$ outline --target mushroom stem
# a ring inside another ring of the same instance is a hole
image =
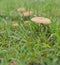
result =
[[[45,25],[43,24],[39,24],[39,32],[41,32],[45,29]]]

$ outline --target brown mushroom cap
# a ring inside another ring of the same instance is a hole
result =
[[[0,31],[0,34],[4,34],[6,32],[4,31]]]
[[[25,12],[25,8],[21,7],[23,8],[18,8],[17,11],[20,12]]]
[[[32,11],[26,11],[28,12],[24,12],[23,15],[25,17],[30,17],[28,16],[32,15]]]
[[[51,22],[51,20],[47,18],[41,17],[35,17],[31,19],[33,22],[45,24],[50,24]]]
[[[12,27],[14,27],[14,28],[19,26],[19,24],[18,23],[14,23],[13,22]]]
[[[17,61],[13,60],[9,61],[8,65],[17,65]]]

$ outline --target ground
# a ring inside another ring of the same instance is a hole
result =
[[[36,65],[34,64],[39,65],[37,64],[42,65],[60,65],[60,17],[59,19],[60,15],[60,0],[0,0],[0,65],[8,65],[10,61],[11,62],[12,61],[13,62],[15,61],[16,63],[14,65],[17,63],[17,65]],[[51,20],[51,24],[47,25],[44,25],[40,24],[40,25],[31,21],[31,18],[35,16],[39,16],[49,18]],[[27,21],[26,18],[22,17],[21,17],[19,12],[17,12],[17,9],[21,7],[24,7],[28,12],[29,10],[33,12],[33,15],[32,16],[27,18]],[[12,24],[16,24],[18,26],[16,26]]]

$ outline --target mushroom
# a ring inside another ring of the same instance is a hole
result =
[[[28,16],[32,15],[32,11],[26,11],[28,12],[24,12],[23,15],[25,17],[30,17]]]
[[[51,22],[51,20],[47,18],[43,17],[37,17],[37,16],[31,19],[33,22],[40,24],[39,25],[39,31],[42,32],[47,33],[45,34],[50,33],[50,30],[48,24],[52,23]],[[45,26],[45,24],[46,24],[46,25]],[[48,36],[48,35],[47,34],[47,36]]]
[[[0,34],[4,34],[6,32],[4,31],[0,31]]]
[[[19,26],[19,24],[17,23],[13,23],[12,26],[13,27],[15,28]]]
[[[50,24],[51,22],[51,20],[47,18],[43,17],[35,17],[31,19],[33,22],[45,24]]]
[[[28,20],[31,15],[32,15],[32,11],[26,11],[28,12],[23,12],[23,16],[24,20]]]
[[[9,60],[9,61],[8,65],[17,65],[17,61],[15,60]]]
[[[25,8],[21,7],[22,8],[18,8],[17,11],[22,13],[25,12]]]

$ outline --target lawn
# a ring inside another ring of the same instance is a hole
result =
[[[60,65],[60,0],[0,0],[0,65]],[[35,17],[33,16],[45,17],[50,19],[51,20],[51,24],[46,24],[48,25],[43,24],[39,24],[32,21],[31,22],[31,18]],[[26,18],[27,17],[21,16],[21,13],[16,10],[20,8],[25,8],[27,12],[28,11],[32,11],[33,13],[32,15]]]

